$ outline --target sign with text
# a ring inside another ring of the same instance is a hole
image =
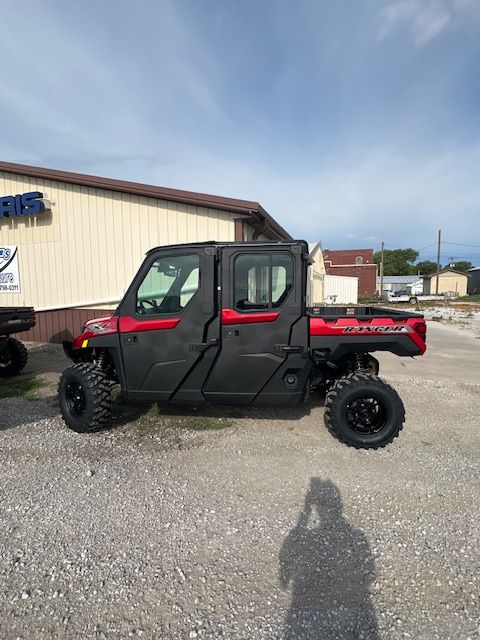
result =
[[[26,215],[30,216],[39,214],[50,208],[50,202],[44,198],[44,194],[37,191],[21,194],[1,197],[0,198],[0,219]]]
[[[18,250],[17,246],[0,246],[0,293],[21,293],[18,260]]]

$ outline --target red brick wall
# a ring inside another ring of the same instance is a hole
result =
[[[355,277],[359,278],[359,287],[358,291],[359,295],[367,295],[372,296],[376,293],[377,287],[377,267],[373,262],[373,249],[355,249],[351,250],[325,250],[323,255],[327,274]],[[363,260],[362,265],[356,265],[355,261],[358,256],[362,256]]]
[[[342,267],[330,266],[329,268],[326,264],[326,270],[328,274],[333,275],[356,277],[359,279],[358,291],[359,295],[366,295],[371,296],[375,295],[377,288],[377,270],[376,265],[371,264],[364,266],[354,266],[354,265]]]
[[[361,256],[363,259],[363,263],[372,264],[373,262],[373,249],[364,249],[342,250],[327,250],[324,251],[324,262],[328,261],[335,265],[354,265],[357,256]]]

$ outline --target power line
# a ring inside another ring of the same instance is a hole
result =
[[[416,250],[419,254],[420,253],[425,249],[434,246],[438,245],[436,244],[438,243],[434,242],[420,249]]]
[[[466,260],[470,258],[476,258],[476,259],[480,258],[480,254],[475,253],[461,254],[455,253],[455,257],[460,260]],[[437,255],[430,253],[421,253],[416,261],[421,261],[426,260],[435,259]],[[451,256],[453,252],[446,253],[441,254],[442,259]]]
[[[444,241],[443,240],[442,244],[446,244],[460,246],[471,247],[476,248],[480,248],[480,245],[476,245],[470,244],[461,243]]]

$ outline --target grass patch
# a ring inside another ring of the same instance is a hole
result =
[[[385,301],[378,297],[374,296],[363,295],[359,295],[358,298],[358,304],[364,304],[362,305],[371,304],[377,304],[384,303]]]
[[[0,398],[25,396],[29,400],[40,400],[41,396],[37,393],[40,389],[48,385],[47,381],[41,378],[13,378],[11,379],[2,379],[0,382]]]
[[[480,302],[480,294],[471,294],[473,295],[468,295],[460,297],[455,299],[455,302]]]
[[[214,430],[219,430],[227,428],[233,426],[233,421],[221,418],[216,418],[204,417],[200,416],[185,420],[181,425],[182,427],[187,429],[199,431]]]

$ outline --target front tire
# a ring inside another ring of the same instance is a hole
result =
[[[418,300],[417,297],[413,296],[409,298],[409,304],[417,304]]]
[[[354,374],[340,379],[327,395],[325,406],[325,422],[328,429],[341,441],[350,446],[358,448],[369,448],[376,449],[387,445],[397,437],[402,429],[405,418],[405,411],[402,401],[395,390],[379,378],[372,376]]]
[[[15,338],[8,338],[5,350],[0,354],[0,376],[1,378],[13,376],[19,374],[25,367],[28,361],[28,352],[24,344]]]
[[[106,427],[111,422],[111,386],[104,372],[91,363],[80,363],[69,367],[64,371],[60,379],[58,391],[61,414],[67,426],[74,431],[81,433],[90,432]]]

